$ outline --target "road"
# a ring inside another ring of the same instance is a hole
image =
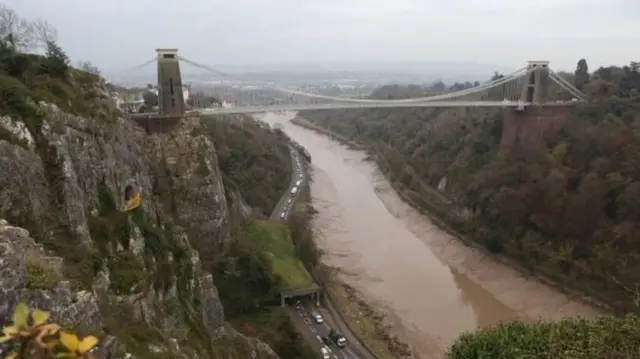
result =
[[[379,102],[361,103],[340,103],[318,104],[294,104],[262,106],[233,107],[227,108],[215,108],[199,109],[190,111],[187,113],[197,113],[204,115],[252,113],[288,111],[315,110],[342,109],[355,109],[372,108],[376,109],[387,108],[407,108],[430,107],[448,108],[453,107],[484,107],[507,108],[516,108],[521,109],[533,105],[529,102],[513,101],[485,101],[459,100],[451,99],[453,100],[404,102],[400,103],[383,100]],[[571,101],[548,102],[543,105],[546,107],[555,107],[574,106],[584,101],[576,99]]]
[[[292,170],[292,174],[289,186],[287,190],[283,195],[271,214],[270,219],[279,220],[286,220],[293,205],[300,194],[301,190],[305,186],[307,181],[305,167],[306,166],[305,159],[300,155],[296,149],[289,145],[290,154],[291,152]],[[293,195],[291,195],[291,191],[294,187],[298,187],[297,192]],[[301,181],[300,186],[296,186],[297,181]],[[281,215],[284,211],[284,216]]]
[[[318,307],[312,302],[308,300],[302,300],[294,307],[288,308],[295,325],[316,351],[320,352],[321,347],[325,347],[329,350],[331,359],[340,359],[344,358],[353,359],[376,359],[357,339],[333,309]],[[338,330],[347,340],[348,345],[344,348],[339,348],[333,343],[326,345],[323,342],[322,337],[327,337],[332,328]],[[313,313],[318,313],[322,315],[323,323],[318,323],[314,320]]]
[[[290,305],[287,309],[295,325],[304,337],[317,352],[321,353],[321,348],[327,348],[331,359],[340,359],[344,358],[355,359],[376,359],[356,338],[329,303],[329,309],[315,306],[311,300],[302,300],[294,307]],[[274,220],[286,220],[292,208],[301,192],[308,183],[308,174],[306,170],[307,162],[294,147],[290,146],[292,169],[291,181],[288,188],[274,209],[270,217]],[[335,328],[344,335],[348,342],[347,348],[339,349],[335,344],[326,346],[322,341],[322,337],[327,337],[331,328]],[[324,323],[316,323],[313,317],[314,312],[322,315]],[[295,186],[299,189],[292,196],[291,191]],[[296,184],[301,181],[299,185]]]

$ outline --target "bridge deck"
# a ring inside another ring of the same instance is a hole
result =
[[[405,108],[428,107],[484,107],[519,108],[530,106],[533,104],[517,101],[424,101],[420,102],[383,102],[361,103],[342,103],[320,104],[296,104],[269,106],[255,106],[228,108],[218,108],[193,110],[204,115],[218,114],[249,113],[279,111],[323,110],[340,109],[364,109],[387,108]],[[581,103],[574,101],[567,102],[558,102],[546,103],[541,106],[548,107],[564,107]]]

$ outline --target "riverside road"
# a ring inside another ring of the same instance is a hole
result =
[[[329,302],[327,308],[315,306],[311,300],[301,299],[296,306],[288,306],[287,309],[294,324],[313,348],[322,357],[321,348],[327,348],[331,359],[376,359],[364,346],[350,330]],[[289,186],[274,209],[270,217],[273,220],[286,220],[301,193],[309,183],[309,164],[294,147],[289,146],[292,164],[292,173]],[[341,349],[334,345],[325,345],[321,337],[327,337],[331,328],[337,329],[344,335],[348,342],[347,347]],[[324,319],[324,323],[316,323],[313,317],[313,313],[321,313]],[[291,194],[291,190],[295,187],[299,187],[295,194]],[[301,181],[300,185],[296,186],[297,181]]]

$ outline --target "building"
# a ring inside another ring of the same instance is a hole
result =
[[[129,113],[138,113],[144,104],[143,95],[143,90],[135,89],[127,89],[123,91],[118,91],[114,93],[113,97],[116,104],[117,108],[124,112]]]
[[[221,107],[224,108],[234,108],[236,104],[235,101],[235,96],[234,96],[231,94],[226,94],[221,96]]]

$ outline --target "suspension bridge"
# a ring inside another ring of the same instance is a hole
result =
[[[180,64],[185,63],[220,78],[237,82],[251,83],[255,87],[284,95],[279,100],[286,103],[256,104],[251,102],[265,102],[250,99],[231,108],[209,108],[196,110],[209,114],[255,113],[253,112],[369,108],[426,107],[498,107],[522,109],[530,105],[565,106],[585,101],[585,95],[557,73],[549,68],[549,61],[531,61],[524,67],[514,72],[477,86],[452,92],[416,98],[381,100],[377,99],[338,97],[306,92],[272,83],[260,83],[232,74],[217,70],[210,66],[179,56],[176,49],[158,49],[158,56],[131,70],[137,70],[156,61],[158,68],[158,94],[160,98],[165,97],[167,101],[159,101],[159,113],[163,114],[170,107],[183,113],[189,110],[185,107],[178,104],[185,101],[181,97],[182,81],[180,73]],[[559,101],[547,101],[549,85],[553,84],[573,97],[569,100]]]
[[[158,76],[158,111],[129,115],[150,132],[168,132],[180,124],[185,115],[194,114],[208,115],[223,114],[258,113],[262,112],[339,109],[445,107],[494,107],[511,109],[510,115],[506,115],[503,131],[504,146],[510,146],[523,136],[530,137],[540,137],[541,133],[547,131],[547,125],[540,125],[545,119],[557,122],[566,112],[567,107],[586,102],[586,96],[560,75],[551,69],[548,61],[529,61],[526,66],[511,73],[471,87],[447,93],[442,93],[416,98],[394,99],[383,99],[339,97],[301,91],[298,89],[272,83],[262,83],[218,70],[210,66],[178,55],[178,49],[156,49],[157,56],[127,72],[130,73],[155,62],[157,66]],[[184,63],[221,79],[252,84],[251,96],[246,100],[231,107],[199,108],[189,108],[185,101],[180,65]],[[552,100],[549,92],[551,88],[565,93],[564,100]],[[269,92],[274,98],[270,101],[265,101],[264,93],[260,94],[255,89]],[[532,118],[536,129],[529,123]],[[504,140],[505,132],[510,139]],[[522,133],[535,133],[532,135]]]

